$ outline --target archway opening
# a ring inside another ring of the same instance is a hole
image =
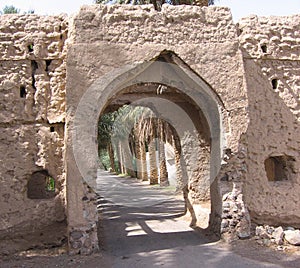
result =
[[[209,85],[192,70],[175,54],[169,51],[164,51],[152,61],[125,66],[108,74],[94,82],[81,99],[78,105],[74,121],[76,131],[72,132],[74,158],[81,175],[91,187],[101,191],[108,189],[118,188],[118,182],[114,183],[114,188],[105,178],[108,174],[97,170],[99,166],[98,149],[95,145],[98,136],[91,137],[91,133],[97,133],[99,117],[114,111],[119,107],[129,104],[134,107],[146,107],[154,113],[155,117],[164,121],[175,129],[178,137],[180,156],[179,160],[182,174],[183,182],[179,189],[186,192],[184,196],[193,206],[193,198],[199,202],[199,190],[191,187],[194,181],[198,186],[197,175],[207,171],[209,180],[200,180],[200,183],[205,182],[209,189],[211,205],[211,211],[209,219],[209,226],[220,233],[222,200],[218,185],[215,179],[220,169],[223,143],[221,117],[223,109],[222,101]],[[153,147],[158,148],[159,141],[155,135],[153,140],[146,140],[145,151]],[[129,134],[124,140],[127,155],[134,155],[134,150],[130,147]],[[127,198],[131,203],[134,198],[130,189],[128,187]],[[149,87],[155,87],[154,94],[152,89],[151,95],[142,91]],[[119,196],[120,192],[110,192],[110,196],[115,198]],[[209,157],[199,165],[199,160],[205,155]],[[191,218],[195,220],[195,212],[192,207]],[[132,133],[135,125],[126,128]],[[117,210],[113,218],[119,218]],[[148,202],[150,197],[146,197],[143,201]],[[208,165],[201,170],[203,163]],[[103,232],[99,229],[100,239]],[[203,125],[199,132],[199,124]],[[155,121],[149,118],[143,120]],[[177,101],[171,98],[178,97]],[[131,160],[126,166],[131,165]],[[106,183],[110,187],[105,187]],[[102,180],[100,184],[98,179]]]
[[[201,109],[192,99],[179,89],[158,83],[139,83],[125,88],[116,93],[107,103],[100,114],[98,125],[98,148],[101,167],[108,173],[98,172],[98,185],[100,197],[99,206],[101,217],[104,222],[109,220],[110,224],[119,223],[125,217],[123,224],[127,230],[125,237],[144,234],[152,237],[158,225],[155,221],[167,221],[158,228],[164,229],[180,219],[186,223],[186,232],[189,226],[195,230],[208,229],[211,209],[210,174],[211,135],[209,125]]]

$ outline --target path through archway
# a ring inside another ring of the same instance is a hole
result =
[[[180,158],[184,182],[182,186],[188,185],[199,172],[199,162],[193,160],[198,158],[202,140],[210,146],[209,154],[209,168],[204,169],[209,179],[205,183],[210,185],[211,206],[212,212],[210,216],[210,225],[220,231],[221,199],[220,194],[214,181],[220,168],[223,140],[221,118],[222,103],[217,95],[206,82],[197,75],[177,56],[173,52],[164,51],[152,61],[139,64],[130,65],[112,72],[94,82],[82,97],[77,108],[73,124],[75,130],[72,135],[74,158],[82,176],[91,188],[96,189],[96,176],[99,163],[96,143],[97,137],[97,127],[99,115],[105,111],[114,100],[123,101],[125,94],[119,98],[115,98],[123,91],[130,90],[134,87],[142,87],[149,84],[162,87],[170,91],[169,96],[181,98],[181,104],[168,100],[168,94],[155,94],[163,96],[150,97],[142,93],[134,104],[149,107],[165,120],[170,122],[179,135],[182,151]],[[202,137],[198,138],[199,121],[202,128]],[[177,118],[183,114],[185,118]]]

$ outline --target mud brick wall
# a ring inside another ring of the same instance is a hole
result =
[[[66,70],[65,65],[66,48],[65,43],[68,32],[68,22],[66,17],[60,16],[12,15],[2,15],[0,22],[0,159],[0,241],[28,233],[35,233],[48,227],[65,221],[65,178],[63,158],[64,147],[65,85]]]

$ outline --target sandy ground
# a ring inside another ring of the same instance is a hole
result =
[[[205,262],[200,262],[198,257],[195,258],[194,252],[187,248],[187,252],[181,250],[182,254],[185,254],[184,263],[180,262],[175,263],[174,257],[172,264],[165,259],[170,257],[171,253],[166,251],[158,252],[156,251],[140,254],[138,259],[127,256],[117,257],[119,256],[112,256],[106,251],[101,250],[100,253],[89,256],[69,256],[65,253],[62,253],[63,249],[43,250],[38,250],[23,252],[23,254],[8,257],[0,259],[0,268],[13,268],[28,267],[32,268],[73,267],[82,267],[86,268],[101,267],[149,267],[210,267],[282,267],[300,268],[300,255],[275,251],[271,249],[264,248],[253,241],[239,241],[230,246],[220,243],[217,245],[236,254],[242,259],[254,263],[254,266],[248,263],[244,266],[239,261],[232,266],[229,266],[226,258],[219,262],[217,255],[212,255],[208,250],[206,254]],[[181,258],[180,254],[178,257]]]
[[[158,187],[150,187],[133,180],[108,176],[110,189],[105,189],[105,184],[99,180],[100,189],[99,208],[100,218],[99,233],[101,233],[99,253],[91,256],[68,256],[64,247],[45,250],[35,250],[27,251],[11,256],[2,257],[0,261],[0,267],[107,267],[114,267],[127,268],[140,267],[144,268],[149,267],[220,267],[224,268],[245,267],[300,267],[300,252],[297,248],[290,252],[262,247],[254,239],[246,240],[240,240],[230,244],[219,241],[215,236],[204,229],[205,222],[200,223],[198,227],[190,228],[190,217],[183,217],[184,204],[180,198],[176,198],[170,191],[163,190]],[[203,212],[207,211],[207,205],[203,204],[203,208],[198,210]],[[203,216],[204,221],[207,216]]]

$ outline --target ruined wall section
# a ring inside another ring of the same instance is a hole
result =
[[[112,6],[91,5],[82,7],[79,13],[74,19],[72,33],[73,44],[70,49],[70,55],[73,55],[72,64],[77,64],[77,68],[85,71],[83,76],[80,70],[77,74],[81,82],[80,87],[90,86],[95,79],[117,68],[133,62],[142,62],[153,59],[163,50],[169,50],[174,52],[195,71],[210,84],[223,101],[225,108],[224,117],[230,117],[230,122],[223,122],[223,127],[226,134],[227,145],[234,151],[238,151],[238,141],[233,137],[239,137],[247,128],[247,100],[246,91],[242,90],[244,86],[243,68],[236,27],[232,20],[231,12],[228,8],[213,6],[215,7],[179,6],[163,5],[161,12],[155,11],[151,5],[139,6],[112,5]],[[74,55],[79,55],[75,60]]]
[[[83,196],[82,181],[74,161],[71,148],[73,128],[72,124],[77,106],[83,95],[97,79],[110,72],[126,65],[138,62],[146,62],[155,58],[164,50],[172,51],[209,83],[216,92],[224,104],[222,132],[225,132],[226,144],[221,145],[230,148],[233,153],[238,153],[241,133],[246,132],[248,122],[247,115],[248,102],[244,82],[242,57],[237,36],[237,30],[228,8],[216,7],[177,6],[163,5],[161,12],[155,11],[151,5],[139,6],[121,5],[93,6],[83,6],[72,22],[71,37],[72,43],[68,52],[67,69],[67,120],[66,137],[69,147],[66,154],[67,159],[69,186],[68,192],[70,228],[79,230],[86,223],[87,219],[81,216],[82,204],[74,202],[78,197]],[[217,190],[210,194],[215,201],[221,206],[220,194]],[[230,181],[227,193],[234,188]],[[221,217],[220,207],[216,216]],[[207,169],[204,174],[207,176]]]
[[[2,15],[0,23],[0,150],[1,157],[0,164],[0,237],[2,241],[6,238],[17,237],[20,233],[25,234],[65,220],[65,180],[63,159],[64,145],[65,91],[65,63],[67,31],[68,24],[65,16],[7,15]],[[28,183],[33,176],[37,181],[52,177],[55,181],[55,194],[49,199],[43,198],[35,199],[34,195],[41,195],[41,193],[30,192],[34,196],[28,199]]]
[[[248,153],[249,155],[247,160],[248,172],[244,190],[247,205],[250,211],[253,220],[259,223],[278,225],[291,225],[300,226],[300,200],[299,196],[300,186],[300,96],[300,15],[285,17],[260,17],[254,16],[243,19],[239,22],[240,46],[243,54],[249,101],[249,108],[250,122],[247,132]]]

